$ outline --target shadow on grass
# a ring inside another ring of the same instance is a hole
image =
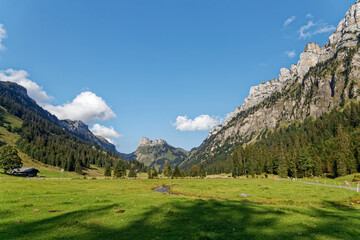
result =
[[[158,206],[153,206],[141,215],[132,216],[128,214],[135,214],[130,209],[122,214],[114,213],[119,206],[114,204],[104,206],[64,213],[38,221],[19,223],[9,223],[0,227],[0,239],[132,239],[259,239],[317,239],[321,237],[335,239],[359,239],[360,231],[358,227],[360,215],[358,210],[350,209],[343,209],[339,211],[334,208],[329,209],[319,208],[304,208],[300,211],[294,210],[290,207],[281,207],[260,205],[245,201],[224,201],[193,199],[186,201],[174,199],[174,201]],[[122,225],[122,221],[130,218],[135,220]],[[351,215],[355,218],[347,218]],[[340,218],[335,217],[340,214]]]

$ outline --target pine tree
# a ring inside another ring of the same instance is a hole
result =
[[[121,169],[121,173],[122,177],[126,177],[127,173],[126,174],[126,169],[125,165],[122,165]]]
[[[167,177],[171,177],[172,175],[172,170],[170,165],[168,161],[165,161],[164,166],[164,176]]]
[[[181,177],[181,175],[178,165],[175,165],[175,166],[172,177],[179,178],[177,177]]]
[[[119,163],[117,163],[114,168],[113,175],[115,178],[121,178],[123,175],[121,169],[121,167]]]
[[[77,161],[76,164],[75,168],[75,172],[81,175],[82,175],[82,169],[81,165],[79,161]]]
[[[149,167],[147,172],[148,176],[148,179],[153,179],[152,172],[152,171]]]
[[[281,154],[280,152],[281,156],[280,154],[279,164],[277,172],[278,172],[279,176],[284,178],[288,176],[288,165],[285,158],[283,147],[282,143],[281,142],[280,148]]]
[[[3,168],[5,173],[9,170],[22,167],[22,161],[20,157],[18,156],[18,152],[16,148],[12,146],[6,145],[1,147],[0,148],[0,168]]]
[[[158,173],[156,169],[152,171],[152,178],[157,178],[158,177]]]
[[[136,178],[137,176],[136,170],[135,169],[135,165],[132,164],[129,171],[128,176],[130,178]]]
[[[201,164],[199,170],[199,177],[201,178],[205,178],[206,176],[206,171],[203,164]]]
[[[233,152],[232,157],[232,177],[235,178],[239,176],[240,174],[240,167],[239,158],[238,149],[237,149]]]
[[[107,177],[111,177],[111,168],[109,164],[106,164],[105,167],[105,171],[104,175]]]

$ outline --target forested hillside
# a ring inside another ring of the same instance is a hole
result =
[[[268,133],[258,137],[257,143],[236,147],[231,159],[227,160],[225,165],[215,165],[209,168],[210,171],[232,171],[233,176],[259,174],[264,173],[273,174],[277,174],[283,177],[300,177],[319,176],[324,174],[334,177],[350,174],[360,171],[360,102],[352,102],[342,110],[335,109],[327,113],[315,120],[313,117],[309,117],[302,123],[294,123],[287,127],[280,127],[274,132]]]
[[[15,84],[0,82],[2,88],[0,92],[0,106],[4,107],[8,113],[17,117],[23,121],[21,127],[14,127],[7,125],[8,131],[17,133],[20,136],[16,143],[17,147],[32,158],[47,164],[61,167],[68,171],[74,171],[77,164],[83,167],[90,167],[90,163],[101,167],[107,164],[111,166],[119,162],[129,168],[131,164],[135,165],[139,170],[143,169],[143,164],[136,161],[126,161],[118,157],[117,153],[109,151],[103,151],[99,146],[95,146],[87,142],[68,132],[63,128],[57,126],[54,122],[58,121],[55,117],[45,111],[33,103],[29,107],[29,103],[25,101],[27,96],[25,89]],[[13,89],[20,89],[24,96],[14,95]],[[0,117],[1,123],[3,123],[3,118]]]

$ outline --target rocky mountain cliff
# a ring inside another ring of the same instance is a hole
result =
[[[145,137],[140,139],[139,145],[137,149],[134,153],[129,154],[126,156],[120,155],[125,159],[129,159],[127,160],[133,159],[145,164],[145,166],[158,168],[163,168],[165,161],[168,161],[173,168],[177,164],[179,165],[187,158],[189,153],[185,150],[180,148],[176,148],[170,145],[165,141],[161,139],[157,140],[151,140]]]
[[[340,22],[335,32],[329,37],[329,41],[323,47],[315,43],[308,43],[303,51],[297,64],[291,66],[290,69],[282,68],[279,77],[252,87],[249,94],[244,103],[228,116],[222,125],[217,126],[212,129],[204,142],[196,149],[192,151],[188,159],[182,163],[181,167],[187,167],[204,161],[208,166],[215,162],[222,161],[229,157],[235,144],[245,144],[267,134],[270,131],[282,125],[286,125],[295,121],[302,121],[309,116],[318,117],[336,107],[345,105],[349,99],[359,99],[360,65],[359,35],[360,31],[360,1],[357,1],[347,12],[344,19]]]
[[[23,87],[15,83],[7,82],[0,82],[0,90],[1,94],[7,96],[12,99],[19,103],[34,113],[40,116],[54,124],[64,129],[68,132],[93,145],[98,146],[102,149],[106,151],[111,151],[116,152],[115,146],[104,139],[101,139],[97,137],[89,130],[87,125],[80,121],[63,120],[59,120],[58,118],[42,108],[32,99],[27,95],[27,90]]]

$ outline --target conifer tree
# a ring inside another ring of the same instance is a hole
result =
[[[137,176],[136,170],[135,169],[135,165],[132,164],[129,171],[128,176],[130,178],[136,178]]]
[[[82,169],[81,165],[79,161],[77,161],[76,164],[75,168],[75,172],[81,175],[82,175]]]
[[[281,156],[280,154],[279,164],[277,172],[278,172],[279,176],[284,178],[288,176],[288,166],[285,158],[283,146],[281,141],[280,149],[281,153],[280,152]]]
[[[113,175],[115,178],[121,178],[123,175],[121,169],[121,165],[120,167],[119,161],[115,166],[114,168]]]
[[[104,175],[107,177],[111,177],[111,168],[109,164],[106,164],[105,166],[105,170]]]
[[[240,174],[240,168],[238,149],[237,149],[233,152],[232,157],[232,177],[235,178],[239,176]]]
[[[172,175],[172,171],[171,166],[168,161],[165,161],[164,166],[164,176],[167,177],[171,177]]]
[[[20,157],[18,156],[18,152],[16,148],[12,146],[6,145],[1,147],[0,148],[0,168],[3,168],[5,173],[9,170],[22,167],[22,161]]]
[[[201,178],[205,178],[206,176],[206,171],[203,164],[201,164],[199,170],[199,177]]]
[[[181,177],[181,175],[178,165],[176,164],[173,172],[172,177],[176,177],[175,178]]]
[[[152,172],[152,171],[149,167],[147,172],[148,176],[148,179],[153,179]]]
[[[122,177],[126,177],[127,173],[126,174],[126,169],[125,165],[122,165],[121,169],[121,173]]]

